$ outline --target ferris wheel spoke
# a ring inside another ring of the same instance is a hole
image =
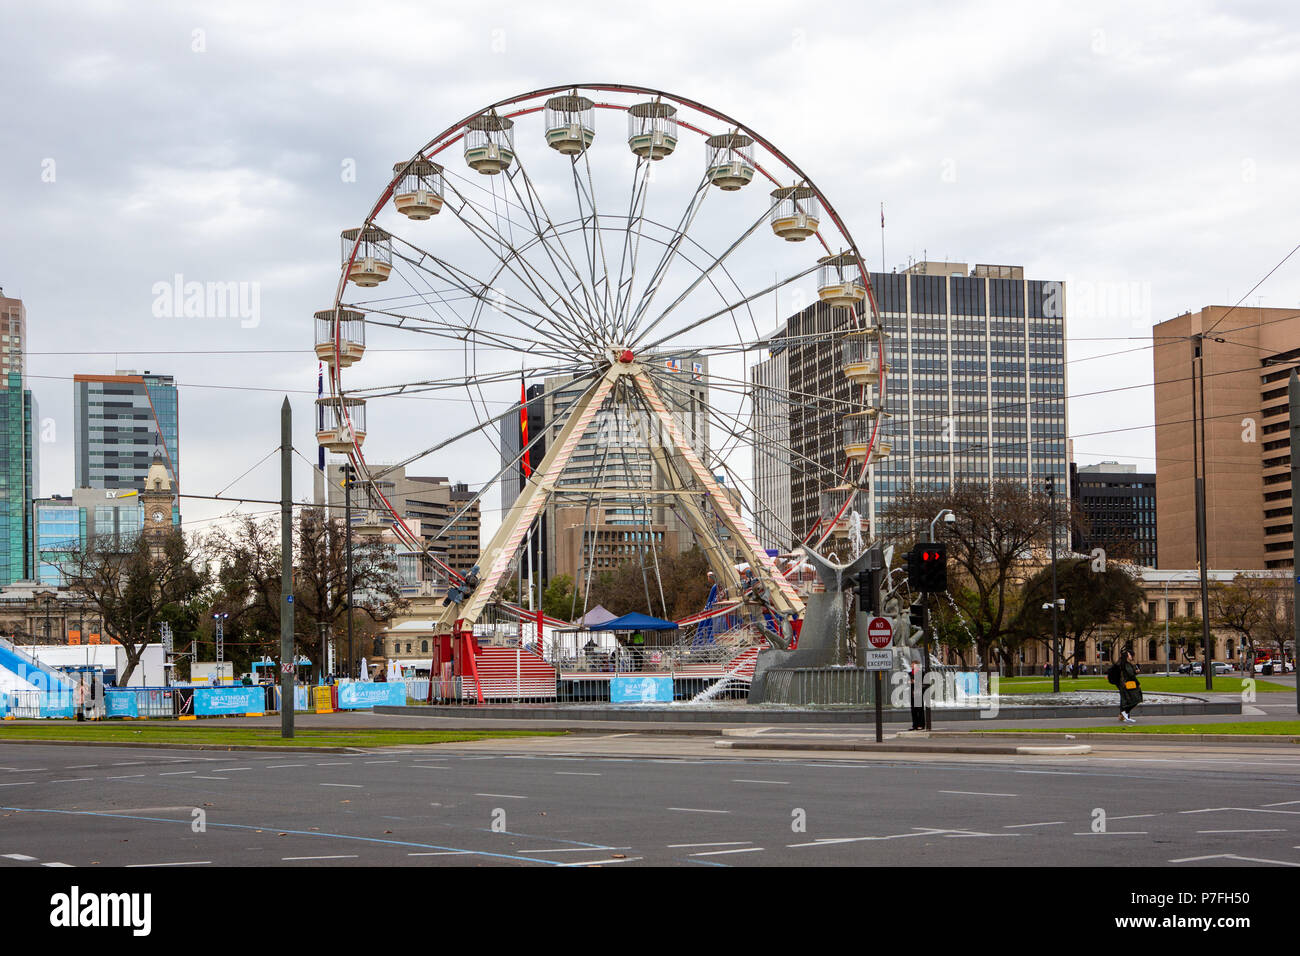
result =
[[[505,416],[518,413],[527,406],[527,403],[516,403],[505,410],[499,418],[480,422],[409,457],[377,471],[372,471],[370,476],[372,480],[377,480],[399,470],[457,442],[481,432]],[[513,467],[519,464],[525,455],[546,434],[544,429],[519,451],[517,455],[498,472],[483,490],[497,481]],[[532,402],[537,398],[553,394],[562,388],[570,388],[574,380],[569,380],[564,383],[542,393],[527,401]],[[470,510],[468,503],[457,518]],[[595,374],[589,372],[588,375],[576,376],[578,380]],[[595,381],[582,393],[584,394],[595,386]],[[480,491],[474,501],[484,493]]]
[[[674,311],[679,306],[705,281],[710,277],[715,270],[750,238],[769,218],[769,213],[765,210],[752,224],[719,255],[713,257],[706,267],[702,269],[687,287],[672,303],[641,331],[642,336],[647,335]],[[737,328],[739,338],[744,339]],[[758,335],[757,328],[754,335]]]
[[[388,312],[377,313],[372,311],[368,315],[368,323],[375,326],[448,340],[464,345],[499,348],[505,351],[563,361],[573,361],[573,354],[551,349],[534,340],[499,332],[489,332],[480,328],[451,327],[435,324],[422,317],[398,315],[398,321],[390,322],[379,321],[372,317],[377,314],[394,315]],[[575,361],[574,367],[580,367]]]
[[[631,277],[625,282],[625,276],[633,275],[646,221],[644,215],[653,165],[653,160],[638,156],[633,175],[633,188],[629,198],[627,226],[623,231],[623,241],[619,264],[619,273],[612,315],[616,324],[614,332],[617,339],[622,340],[625,336],[620,322],[631,290]],[[632,222],[636,223],[635,234],[632,228]]]
[[[571,296],[576,290],[581,292],[586,304],[585,315],[596,315],[597,311],[593,298],[595,277],[591,277],[594,285],[589,290],[583,276],[574,262],[564,241],[554,222],[549,215],[539,192],[535,187],[520,156],[516,155],[516,172],[507,172],[507,178],[520,202],[527,211],[533,231],[562,284]],[[576,283],[571,288],[557,259],[556,251]],[[516,178],[523,178],[526,196],[520,193]],[[547,236],[554,237],[555,251],[546,241]]]
[[[449,208],[491,255],[525,287],[551,316],[547,323],[554,324],[575,346],[584,340],[581,329],[585,327],[589,335],[594,331],[571,300],[552,285],[535,265],[518,251],[513,242],[498,232],[486,216],[453,187],[456,197],[461,200],[460,208],[449,202],[444,208]],[[464,213],[469,209],[479,218],[480,224],[473,223]],[[550,299],[538,284],[547,288],[554,299]],[[492,239],[501,246],[502,251],[494,250]],[[556,305],[563,306],[562,310],[557,310]]]
[[[706,324],[722,316],[730,315],[738,308],[749,304],[811,274],[819,268],[815,264],[805,269],[797,272],[766,287],[727,305],[720,309],[693,321],[671,333],[664,335],[647,344],[640,344],[641,335],[633,340],[631,347],[638,348],[642,351],[653,350],[674,339]]]
[[[538,322],[553,324],[553,312],[540,312],[527,306],[496,288],[491,281],[480,279],[423,249],[403,237],[394,237],[420,255],[418,259],[407,256],[397,256],[417,270],[443,279],[476,303],[475,309],[485,305],[515,322],[529,332],[529,339],[536,342],[539,331]],[[475,327],[447,302],[449,309],[467,329]],[[574,343],[566,331],[564,339],[556,344],[572,351]],[[441,272],[429,267],[426,263],[436,266]]]
[[[657,294],[683,242],[686,238],[709,192],[709,182],[707,176],[703,176],[679,221],[672,240],[667,244],[646,285],[645,292],[635,310],[622,327],[626,329],[626,334],[630,337],[634,336],[640,319],[647,310]],[[635,283],[636,264],[634,260],[629,280]]]
[[[512,368],[489,373],[449,377],[346,390],[340,393],[347,397],[381,398],[438,391],[463,389],[473,386],[520,380],[520,369]],[[570,364],[544,367],[530,367],[527,372],[534,375],[553,375],[574,374],[581,370],[582,366]]]

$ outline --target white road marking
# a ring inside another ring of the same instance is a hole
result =
[[[159,867],[182,866],[204,865],[212,863],[210,861],[180,861],[176,862],[135,864],[126,865],[126,868],[142,868]]]
[[[668,848],[689,848],[712,847],[741,846],[750,845],[753,841],[732,841],[730,842],[715,842],[684,844],[678,844],[668,845]]]
[[[1300,804],[1300,800],[1294,800],[1288,801],[1263,805],[1261,806],[1270,808],[1273,807],[1286,806],[1296,804]]]
[[[38,858],[32,856],[16,853],[12,853],[8,854],[0,854],[5,858],[21,861],[34,861]]]
[[[163,772],[159,774],[160,776],[171,775],[179,775],[194,774],[197,772],[193,770],[186,770],[188,771],[183,771]]]
[[[790,785],[790,782],[786,781],[772,780],[748,779],[733,779],[732,782],[742,783],[757,784],[782,785]]]
[[[1147,814],[1140,814],[1120,816],[1109,816],[1108,820],[1123,820],[1130,819],[1149,818],[1161,815],[1157,813],[1149,813]]]
[[[276,769],[294,767],[303,767],[308,765],[306,764],[283,764],[279,765],[266,765],[266,769]]]
[[[630,736],[635,736],[636,734],[632,732],[625,733],[621,733],[602,735],[594,739],[612,739]]]
[[[138,778],[146,776],[145,774],[133,774],[129,775],[125,775],[111,776],[105,779],[113,780],[116,779],[123,779]]]
[[[1234,860],[1244,862],[1253,862],[1295,867],[1300,867],[1300,863],[1268,859],[1246,857],[1233,854],[1217,854],[1187,858],[1173,859],[1169,863],[1183,863],[1200,862],[1209,860],[1222,859]]]
[[[191,779],[210,780],[226,780],[227,778],[207,776],[196,776]]]
[[[1090,831],[1088,832],[1077,832],[1073,834],[1077,836],[1118,835],[1148,835],[1148,831],[1104,831],[1096,832]]]
[[[1209,830],[1201,830],[1195,831],[1199,834],[1222,834],[1245,833],[1266,833],[1287,832],[1282,829],[1274,828],[1272,829],[1231,829]]]
[[[1215,812],[1226,812],[1230,811],[1241,812],[1259,812],[1263,813],[1300,814],[1300,811],[1288,810],[1266,809],[1261,809],[1241,807],[1220,807],[1216,808],[1209,808],[1198,810],[1180,811],[1180,814],[1193,814]]]
[[[634,857],[621,859],[609,858],[605,858],[569,863],[555,864],[560,867],[576,867],[594,865],[619,864],[632,862],[641,860],[641,857]]]
[[[43,772],[49,768],[25,768],[23,769],[17,769],[10,771],[15,773],[30,772]]]
[[[438,851],[436,852],[413,852],[406,854],[411,857],[435,856],[454,855],[469,855],[475,851]]]
[[[248,770],[254,769],[250,767],[236,767],[232,768],[217,768],[212,771],[215,773],[230,772]]]
[[[36,782],[32,781],[23,781],[25,782],[0,784],[0,787],[16,786],[25,785],[32,785]]]
[[[54,780],[48,782],[54,784],[78,782],[84,782],[92,780],[94,778],[68,778],[70,779]]]
[[[326,786],[337,787],[356,788],[360,788],[364,785],[345,784],[337,783],[322,783],[319,785]]]
[[[449,770],[453,768],[443,766],[427,765],[413,764],[412,767],[422,769]]]
[[[99,765],[70,765],[65,769],[86,769],[95,768]]]
[[[763,851],[766,848],[760,847],[747,847],[734,849],[709,851],[690,854],[693,857],[706,857],[710,856]]]
[[[372,761],[364,761],[364,763],[368,765],[373,764],[394,764],[400,762],[396,760],[374,760]]]
[[[600,773],[592,772],[580,772],[560,771],[556,771],[554,775],[567,775],[590,776],[600,776]]]
[[[308,856],[288,857],[280,858],[284,861],[301,861],[320,860],[343,859],[353,859],[358,858],[358,855],[321,855],[319,856]]]
[[[508,799],[529,799],[529,797],[521,795],[512,795],[489,793],[476,793],[475,796]]]
[[[979,792],[940,790],[939,793],[958,795],[971,795],[1001,797],[1017,797],[1017,794],[1009,793]]]
[[[517,851],[521,854],[539,854],[560,853],[583,852],[587,853],[604,850],[621,850],[631,848],[629,847],[621,847],[603,846],[587,847],[553,849],[531,850],[525,850]]]
[[[316,766],[346,766],[350,763],[346,761],[336,761],[334,762],[320,762],[316,763]]]
[[[1066,821],[1050,821],[1048,822],[1034,823],[1011,825],[1005,825],[1004,828],[1023,828],[1056,825],[1063,825]]]
[[[42,866],[56,868],[72,868],[71,864],[60,862],[48,862],[42,864]]]
[[[731,810],[691,808],[669,807],[665,809],[670,811],[703,813],[724,814],[729,814]]]
[[[131,762],[116,762],[111,765],[113,766],[131,766],[142,765],[146,762],[142,761],[135,761]]]

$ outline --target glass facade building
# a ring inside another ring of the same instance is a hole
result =
[[[31,578],[42,585],[52,587],[66,585],[65,565],[83,548],[87,532],[86,510],[75,505],[70,498],[52,497],[33,501],[33,522],[34,528]]]
[[[1073,550],[1088,554],[1095,548],[1103,548],[1110,558],[1131,560],[1146,567],[1157,568],[1156,473],[1138,473],[1136,466],[1105,462],[1096,465],[1077,467],[1071,465],[1071,496],[1077,501],[1085,526],[1074,529],[1072,536]]]
[[[0,387],[0,441],[4,442],[0,454],[0,587],[30,577],[33,535],[31,502],[37,492],[38,460],[34,428],[39,419],[32,393],[23,388],[23,377],[20,372],[11,371]]]
[[[74,419],[76,486],[80,488],[142,489],[154,454],[160,454],[170,472],[173,488],[179,491],[180,476],[179,422],[177,389],[173,377],[146,372],[109,375],[78,375],[74,377]]]

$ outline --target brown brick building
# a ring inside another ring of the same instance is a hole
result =
[[[1153,330],[1156,445],[1158,565],[1162,568],[1197,568],[1195,501],[1193,470],[1192,378],[1194,341],[1184,337],[1203,333],[1204,373],[1207,543],[1208,568],[1274,569],[1293,566],[1287,376],[1300,362],[1300,309],[1207,307],[1157,324]]]

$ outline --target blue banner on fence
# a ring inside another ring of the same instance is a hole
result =
[[[406,684],[401,682],[352,682],[338,684],[338,705],[340,709],[354,709],[367,708],[380,705],[389,706],[402,706],[406,704]]]
[[[73,689],[69,688],[48,691],[41,694],[39,709],[40,718],[73,718],[75,713],[75,702]]]
[[[9,710],[8,695],[3,692],[0,692],[0,718],[7,716]]]
[[[137,696],[135,691],[107,691],[105,695],[106,707],[106,717],[111,718],[139,717]]]
[[[672,702],[674,693],[673,688],[673,679],[669,676],[617,676],[610,680],[610,698],[613,703],[634,702]]]
[[[263,713],[265,709],[265,694],[262,687],[237,686],[233,687],[194,688],[194,712],[195,716],[255,713]]]

